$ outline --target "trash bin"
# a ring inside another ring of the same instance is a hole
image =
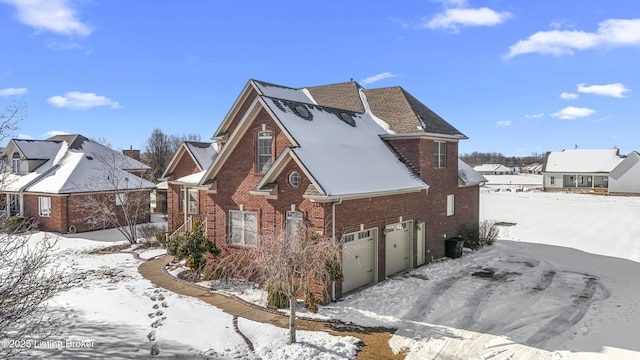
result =
[[[458,258],[462,256],[463,248],[464,244],[464,240],[458,237],[456,237],[445,240],[445,256],[451,258]]]

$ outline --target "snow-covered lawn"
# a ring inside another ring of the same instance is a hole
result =
[[[587,358],[640,359],[637,322],[640,317],[640,283],[636,280],[640,269],[640,221],[640,198],[555,193],[497,191],[485,188],[481,196],[481,218],[507,223],[512,226],[502,226],[500,240],[495,246],[473,253],[467,253],[463,258],[433,263],[365,289],[323,309],[322,314],[363,325],[397,327],[398,331],[389,344],[396,351],[409,351],[407,359],[466,358],[487,359],[582,359]]]
[[[640,241],[640,198],[556,193],[502,191],[484,187],[481,196],[481,219],[502,222],[500,240],[493,246],[457,259],[439,261],[392,278],[348,296],[340,301],[321,308],[320,315],[362,325],[393,327],[398,329],[389,344],[394,351],[407,353],[407,359],[463,358],[468,359],[640,359],[640,343],[638,335],[640,312]],[[90,348],[71,348],[35,349],[34,355],[56,358],[129,358],[148,357],[154,350],[161,357],[297,359],[302,358],[354,358],[357,347],[355,338],[337,337],[319,332],[299,332],[300,345],[285,346],[286,330],[239,318],[239,328],[254,344],[256,352],[251,354],[242,338],[234,331],[231,316],[212,306],[195,299],[175,294],[156,287],[138,273],[139,260],[126,253],[96,255],[87,251],[111,244],[79,238],[61,238],[59,251],[65,271],[81,275],[75,288],[51,300],[51,310],[65,316],[66,324],[56,339],[88,341]],[[157,249],[140,254],[145,259],[161,254]],[[262,302],[249,292],[248,300]],[[247,292],[240,288],[225,291]]]
[[[77,286],[53,298],[49,303],[49,311],[65,318],[60,333],[31,351],[31,357],[61,359],[113,359],[150,358],[153,351],[160,358],[253,359],[289,359],[306,358],[329,359],[348,359],[356,356],[358,338],[332,336],[323,332],[298,331],[298,344],[286,345],[287,330],[270,325],[239,318],[238,327],[253,343],[255,353],[250,352],[247,345],[240,335],[234,331],[232,316],[215,307],[196,299],[176,294],[155,286],[138,273],[139,262],[129,253],[95,254],[90,250],[101,249],[113,244],[103,241],[92,241],[75,236],[59,238],[57,251],[62,263],[63,270],[77,277]],[[140,257],[146,260],[164,252],[156,249],[141,252]],[[40,233],[32,236],[31,241],[36,241],[45,234]]]

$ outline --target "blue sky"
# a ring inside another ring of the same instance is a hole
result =
[[[203,140],[209,139],[250,77],[296,88],[355,80],[368,89],[400,85],[470,138],[460,143],[460,152],[499,152],[511,156],[574,148],[619,148],[623,154],[640,148],[638,141],[640,109],[640,2],[624,0],[598,1],[570,0],[508,1],[504,0],[308,1],[259,1],[203,0],[199,1],[47,0],[0,0],[0,110],[15,101],[28,104],[28,115],[14,136],[42,139],[56,133],[77,133],[106,140],[116,148],[142,148],[155,126],[170,134],[200,134]]]

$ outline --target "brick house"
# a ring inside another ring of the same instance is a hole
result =
[[[255,245],[258,234],[277,232],[301,222],[326,237],[334,237],[343,241],[343,282],[337,284],[333,297],[339,297],[362,286],[382,280],[388,276],[444,256],[444,240],[456,235],[460,225],[477,226],[479,219],[479,186],[487,180],[458,158],[458,141],[468,138],[400,87],[366,90],[355,82],[296,89],[250,79],[213,136],[217,154],[208,168],[198,167],[186,151],[174,157],[164,175],[168,181],[168,220],[170,229],[177,229],[196,215],[205,219],[208,237],[220,247],[232,251],[243,251]]]
[[[150,167],[134,159],[140,152],[136,150],[126,150],[126,154],[120,153],[80,135],[58,135],[46,140],[11,139],[3,151],[2,155],[6,171],[0,184],[0,210],[3,217],[18,215],[34,218],[41,230],[61,233],[86,231],[111,227],[102,219],[87,217],[82,205],[90,197],[105,196],[105,204],[112,202],[113,209],[117,214],[119,202],[126,201],[126,192],[134,191],[145,199],[149,199],[149,193],[156,185],[139,177]],[[138,222],[150,222],[149,206],[138,212]]]

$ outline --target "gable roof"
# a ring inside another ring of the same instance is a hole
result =
[[[513,172],[513,168],[510,168],[505,166],[501,164],[484,164],[476,166],[473,168],[475,171],[484,172]]]
[[[28,153],[38,155],[35,159],[45,161],[33,171],[27,174],[21,175],[9,173],[3,190],[10,191],[22,191],[44,193],[62,194],[93,191],[112,191],[118,189],[155,188],[154,184],[132,174],[125,170],[147,170],[148,166],[121,153],[77,134],[63,139],[58,138],[51,140],[27,140],[13,139],[4,151],[9,151],[11,143],[20,148],[29,147]],[[100,181],[96,179],[104,179],[106,171],[113,177],[111,181]],[[114,179],[123,179],[118,183],[114,185]]]
[[[543,170],[545,172],[590,173],[608,173],[614,169],[624,159],[619,154],[619,149],[573,149],[553,152],[549,152],[545,160]]]
[[[206,142],[184,141],[173,156],[163,173],[161,179],[167,179],[172,173],[182,157],[187,154],[191,157],[199,169],[201,171],[205,171],[211,166],[218,154],[218,145],[214,142]]]
[[[327,107],[262,96],[262,100],[299,146],[291,148],[291,152],[308,171],[326,196],[335,197],[355,194],[378,193],[392,191],[416,191],[429,188],[420,178],[416,177],[379,136],[386,132],[368,114],[358,113]]]
[[[640,154],[633,150],[630,154],[625,157],[623,161],[622,161],[610,172],[609,177],[617,181],[621,177],[637,164],[640,163]]]
[[[461,183],[465,186],[470,185],[474,185],[488,182],[488,180],[480,173],[460,159],[458,159],[458,176]]]

